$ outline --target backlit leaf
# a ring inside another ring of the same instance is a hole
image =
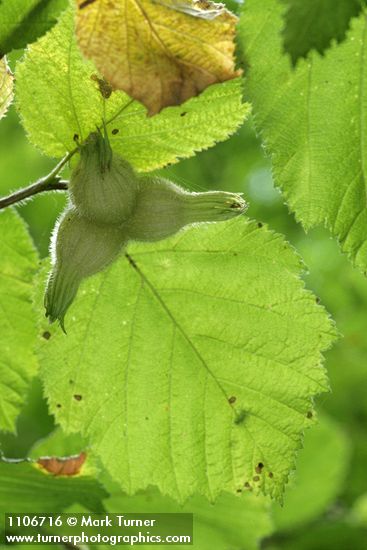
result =
[[[213,501],[222,490],[236,491],[251,489],[280,497],[301,442],[303,430],[313,423],[312,397],[328,388],[325,372],[321,366],[321,352],[329,346],[335,335],[328,316],[298,278],[301,268],[300,260],[282,238],[242,218],[236,221],[187,230],[171,239],[148,245],[134,245],[129,248],[129,255],[83,285],[68,315],[66,336],[57,326],[51,328],[52,335],[40,348],[41,374],[51,409],[66,432],[77,431],[88,438],[93,450],[126,492],[132,493],[156,484],[162,492],[181,500],[198,491]],[[38,304],[44,324],[42,297],[44,276]]]
[[[301,60],[293,70],[289,56],[284,53],[281,40],[282,10],[278,0],[247,0],[243,11],[239,32],[246,60],[250,67],[245,88],[245,97],[253,103],[256,126],[272,159],[275,182],[282,189],[290,207],[306,229],[321,224],[327,226],[340,243],[343,251],[363,270],[367,270],[367,210],[366,205],[367,159],[367,116],[367,73],[365,69],[367,54],[367,16],[365,12],[352,21],[350,30],[345,41],[329,49],[323,57],[314,52],[305,60]]]
[[[85,56],[93,60],[102,74],[113,87],[124,91],[147,106],[149,113],[153,114],[170,105],[178,105],[200,92],[212,84],[229,80],[239,75],[234,66],[234,37],[237,18],[221,5],[205,1],[186,0],[184,3],[173,0],[154,1],[150,0],[103,0],[93,1],[77,0],[77,35],[80,46]]]
[[[237,129],[249,112],[249,106],[242,103],[241,79],[237,79],[210,87],[197,98],[193,98],[180,107],[169,107],[156,116],[148,118],[144,107],[137,102],[132,102],[124,92],[114,92],[107,100],[102,97],[93,64],[84,60],[76,42],[74,34],[74,10],[68,10],[53,29],[44,37],[28,48],[24,60],[19,63],[16,70],[17,85],[16,90],[18,107],[21,113],[22,121],[31,141],[50,156],[60,157],[75,148],[75,135],[82,141],[102,123],[105,108],[112,147],[139,170],[148,171],[176,161],[180,158],[192,156],[197,151],[210,147],[218,141],[225,139]]]
[[[24,125],[32,142],[49,155],[59,157],[75,148],[74,136],[84,139],[102,123],[105,107],[112,147],[139,170],[148,171],[176,161],[180,158],[192,156],[197,151],[205,149],[226,138],[235,131],[249,112],[249,106],[242,103],[241,79],[211,86],[201,96],[190,100],[180,107],[169,107],[156,116],[148,119],[145,109],[137,102],[132,102],[124,92],[114,92],[106,101],[102,96],[95,78],[96,70],[91,62],[84,61],[74,37],[74,13],[71,9],[64,14],[59,23],[48,34],[28,49],[24,59],[17,67],[17,98]]]

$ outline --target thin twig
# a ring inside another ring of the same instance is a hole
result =
[[[79,147],[77,147],[71,151],[64,156],[61,160],[51,171],[48,175],[43,178],[42,179],[46,181],[50,178],[52,179],[54,177],[58,174],[67,162],[71,159],[74,154],[78,151]]]
[[[11,194],[6,197],[0,199],[0,210],[5,208],[11,205],[22,201],[44,191],[65,190],[68,188],[68,182],[60,179],[58,175],[61,170],[78,149],[76,148],[65,156],[51,171],[49,174],[41,178],[36,182],[25,188],[20,189]]]
[[[68,182],[64,180],[60,180],[57,176],[46,184],[41,180],[35,183],[26,188],[21,189],[12,194],[0,199],[0,210],[31,197],[37,194],[45,191],[64,190],[68,189]]]

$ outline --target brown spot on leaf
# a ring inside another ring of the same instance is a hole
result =
[[[234,404],[236,402],[236,398],[235,396],[231,396],[228,400],[228,401],[230,404]]]
[[[261,478],[257,475],[256,474],[253,478],[253,481],[258,482],[260,479]]]
[[[115,135],[119,133],[119,129],[115,128],[117,129],[113,129],[111,133],[113,134],[111,135]]]
[[[81,452],[78,456],[68,457],[63,458],[55,457],[42,457],[37,460],[37,464],[39,465],[52,475],[57,476],[72,476],[77,475],[80,471],[86,459],[86,452]]]
[[[43,338],[47,340],[49,340],[51,337],[51,333],[48,331],[44,331],[42,335]]]
[[[259,462],[255,469],[256,473],[260,474],[261,473],[264,466],[265,465],[261,462]]]
[[[182,117],[187,115],[187,113],[188,112],[184,111],[180,113],[181,118]]]
[[[309,419],[313,418],[313,413],[312,411],[308,411],[306,417],[307,415],[308,420]]]
[[[258,222],[257,225],[258,228],[262,228],[263,226],[264,225],[260,222]]]
[[[62,405],[58,403],[59,404],[56,404],[57,409],[58,408],[61,408],[62,406]]]
[[[76,394],[73,396],[76,401],[81,401],[82,399],[82,395],[78,394]]]
[[[275,475],[271,472],[269,472],[268,476],[270,477],[268,478],[273,478],[274,476]]]

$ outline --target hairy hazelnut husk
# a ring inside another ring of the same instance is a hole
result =
[[[53,266],[48,280],[45,297],[46,316],[53,322],[58,319],[64,331],[64,317],[75,297],[82,280],[102,270],[117,258],[129,240],[146,241],[158,241],[174,234],[188,225],[228,220],[243,213],[248,207],[241,195],[220,191],[197,193],[187,191],[167,180],[159,177],[140,177],[135,174],[131,166],[112,151],[105,131],[104,137],[100,132],[93,132],[80,148],[80,160],[72,174],[69,188],[71,202],[56,225],[51,246]]]
[[[46,316],[52,321],[59,320],[63,330],[65,314],[75,297],[82,280],[100,271],[116,259],[127,241],[124,237],[120,227],[93,222],[81,216],[74,207],[68,207],[57,224],[54,232],[51,249],[53,267],[48,280],[45,297]]]
[[[80,148],[80,161],[73,171],[70,180],[69,189],[71,201],[81,215],[95,222],[110,224],[121,224],[131,216],[135,203],[137,184],[137,178],[131,166],[118,155],[112,152],[107,138],[98,132],[93,132]]]
[[[247,207],[246,203],[239,194],[220,191],[197,193],[187,191],[167,180],[159,177],[140,177],[135,209],[126,225],[126,229],[130,239],[141,241],[157,241],[174,234],[186,226],[198,223],[224,221],[232,218],[244,212]]]

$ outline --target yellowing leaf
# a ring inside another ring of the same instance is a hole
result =
[[[58,157],[75,148],[74,134],[83,140],[102,123],[104,116],[107,120],[112,148],[121,155],[139,171],[151,171],[190,156],[227,138],[234,133],[249,113],[250,105],[242,103],[242,78],[237,78],[224,83],[211,86],[198,97],[192,98],[182,106],[173,106],[165,109],[157,116],[147,117],[145,108],[137,101],[132,102],[125,92],[115,91],[107,100],[102,96],[95,78],[95,66],[84,59],[75,38],[75,9],[67,9],[53,28],[35,43],[30,45],[21,61],[16,64],[16,101],[23,125],[31,141],[48,155]]]
[[[4,56],[0,61],[0,119],[4,116],[13,99],[13,76],[10,70],[7,65],[6,59]]]
[[[180,104],[191,97],[196,95],[212,84],[232,79],[241,73],[234,68],[234,37],[237,18],[222,6],[206,1],[187,0],[181,3],[176,0],[166,0],[160,3],[149,0],[77,0],[78,5],[77,22],[77,33],[79,44],[85,56],[92,59],[100,71],[115,89],[121,89],[147,106],[150,115],[156,113],[166,106]]]

